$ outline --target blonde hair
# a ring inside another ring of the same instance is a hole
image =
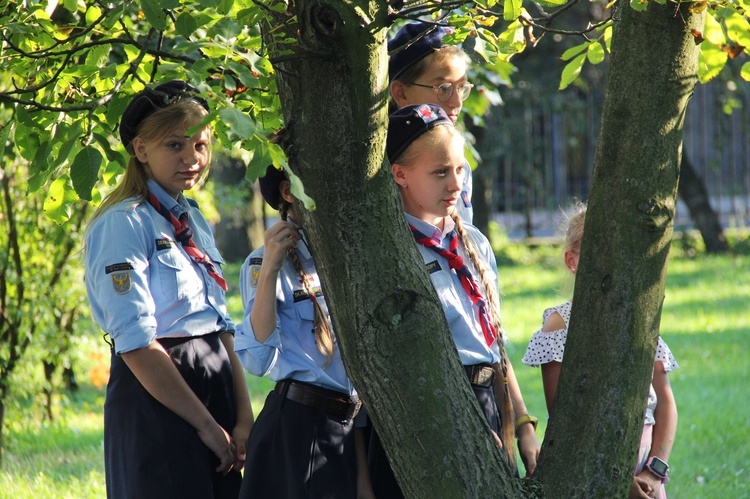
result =
[[[183,128],[187,129],[198,124],[208,113],[202,105],[193,99],[184,99],[156,111],[141,122],[137,130],[137,137],[141,137],[146,142],[153,142],[161,140],[178,128]],[[134,204],[138,204],[144,200],[148,192],[147,181],[151,175],[149,167],[137,159],[132,141],[125,146],[130,157],[124,175],[113,191],[109,193],[93,215],[92,222],[108,209],[127,198],[137,198]],[[203,179],[207,175],[209,167],[207,167],[202,174]],[[209,145],[209,166],[210,160],[210,143]]]
[[[478,272],[485,295],[485,300],[490,312],[493,324],[497,333],[496,340],[500,355],[500,361],[499,366],[495,366],[495,374],[502,382],[502,390],[497,390],[495,384],[495,401],[501,416],[501,436],[506,454],[511,466],[515,466],[516,459],[514,446],[512,445],[515,435],[515,423],[513,406],[509,391],[508,380],[508,359],[503,340],[499,292],[491,275],[492,271],[488,266],[485,259],[481,257],[471,237],[467,232],[460,217],[455,211],[451,216],[454,221],[459,239],[464,249],[469,256],[474,267]]]
[[[579,255],[582,238],[587,208],[586,204],[579,200],[575,200],[572,208],[565,213],[562,221],[563,229],[565,234],[564,243],[564,250],[573,252]]]
[[[309,278],[303,269],[296,250],[292,249],[289,253],[289,255],[305,289],[313,302],[314,312],[314,330],[316,345],[319,351],[327,357],[325,365],[329,364],[333,357],[334,348],[333,341],[333,334],[330,322],[327,315],[320,302],[316,297],[315,291],[310,283]],[[280,216],[283,220],[287,220],[289,211],[291,204],[282,198],[279,205]]]

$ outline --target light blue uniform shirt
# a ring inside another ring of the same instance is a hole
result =
[[[227,312],[224,292],[201,264],[196,264],[175,239],[173,226],[146,201],[140,202],[134,197],[112,207],[98,217],[87,230],[85,261],[87,291],[94,319],[113,339],[116,353],[127,352],[148,346],[157,338],[199,336],[222,330],[234,332],[235,327]],[[189,212],[189,224],[194,233],[193,240],[199,249],[209,256],[219,271],[223,261],[217,249],[210,227],[197,207],[192,206],[181,193],[177,202],[156,183],[149,179],[148,187],[162,205],[178,217],[183,212]]]
[[[473,208],[471,201],[473,186],[473,174],[470,165],[465,161],[464,168],[465,173],[462,186],[461,195],[456,207],[459,216],[464,223],[473,224]]]
[[[274,382],[289,378],[351,395],[356,393],[345,371],[338,346],[334,341],[333,359],[326,365],[327,357],[321,353],[315,342],[314,323],[314,306],[290,257],[286,258],[277,279],[276,294],[277,319],[275,329],[264,344],[256,340],[250,320],[250,315],[255,298],[258,276],[265,248],[261,247],[250,254],[243,264],[240,273],[240,285],[244,308],[243,322],[238,325],[235,337],[235,350],[246,370],[256,376],[269,376]],[[327,313],[327,306],[320,290],[320,281],[314,263],[303,238],[298,243],[296,249],[302,268],[306,274],[319,302]]]
[[[416,243],[441,302],[458,352],[463,365],[472,365],[484,363],[492,364],[500,361],[499,349],[496,340],[490,348],[484,339],[479,318],[478,307],[473,304],[461,284],[458,274],[450,268],[447,259],[433,250]],[[464,223],[463,226],[474,244],[480,257],[484,258],[491,271],[491,280],[497,287],[497,270],[495,257],[489,242],[475,226]],[[450,246],[447,237],[454,229],[456,225],[450,217],[446,217],[444,231],[405,212],[407,222],[425,235],[436,237],[446,249]],[[457,250],[470,270],[476,282],[481,283],[479,271],[474,267],[469,256],[460,242]]]

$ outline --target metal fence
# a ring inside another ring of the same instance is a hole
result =
[[[571,93],[562,98],[546,98],[527,91],[510,94],[493,124],[499,132],[495,138],[497,154],[490,154],[482,165],[493,186],[491,197],[492,217],[502,225],[513,238],[553,235],[560,216],[560,207],[566,206],[572,198],[587,199],[599,126],[602,95],[592,91],[584,95]],[[700,177],[704,179],[713,207],[725,227],[750,227],[750,84],[730,91],[724,82],[711,82],[705,85],[698,85],[690,102],[683,132],[685,153]],[[678,202],[675,224],[679,229],[692,227],[687,207]],[[728,115],[724,109],[733,102],[741,106]]]

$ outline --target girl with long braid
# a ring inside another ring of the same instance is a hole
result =
[[[235,349],[245,370],[256,376],[267,376],[276,382],[274,390],[270,392],[250,434],[247,445],[247,457],[240,498],[344,498],[367,497],[369,481],[364,450],[356,451],[355,439],[364,442],[362,435],[355,437],[354,420],[360,406],[356,392],[346,373],[334,335],[319,278],[302,229],[299,225],[289,182],[283,172],[269,165],[265,176],[260,179],[261,193],[270,206],[279,210],[281,219],[265,233],[265,246],[253,251],[243,264],[240,275],[240,286],[245,309],[243,321],[238,327]]]
[[[409,105],[391,114],[387,140],[387,154],[392,166],[392,172],[402,198],[406,218],[443,307],[458,353],[478,402],[493,432],[498,436],[511,464],[515,466],[514,432],[528,474],[533,473],[540,448],[535,435],[536,419],[528,415],[514,372],[505,352],[503,331],[500,317],[495,258],[488,240],[474,227],[462,221],[455,208],[460,199],[464,171],[464,138],[440,107],[434,104]],[[395,481],[376,435],[371,439],[370,468],[373,488],[378,497],[403,497]]]

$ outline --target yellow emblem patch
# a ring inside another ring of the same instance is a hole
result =
[[[250,268],[250,276],[251,274],[250,286],[254,288],[257,287],[260,271],[261,266],[259,265],[252,265]]]
[[[115,293],[121,295],[126,294],[130,291],[132,287],[132,283],[129,270],[126,272],[120,272],[112,273],[111,276],[113,286]]]

